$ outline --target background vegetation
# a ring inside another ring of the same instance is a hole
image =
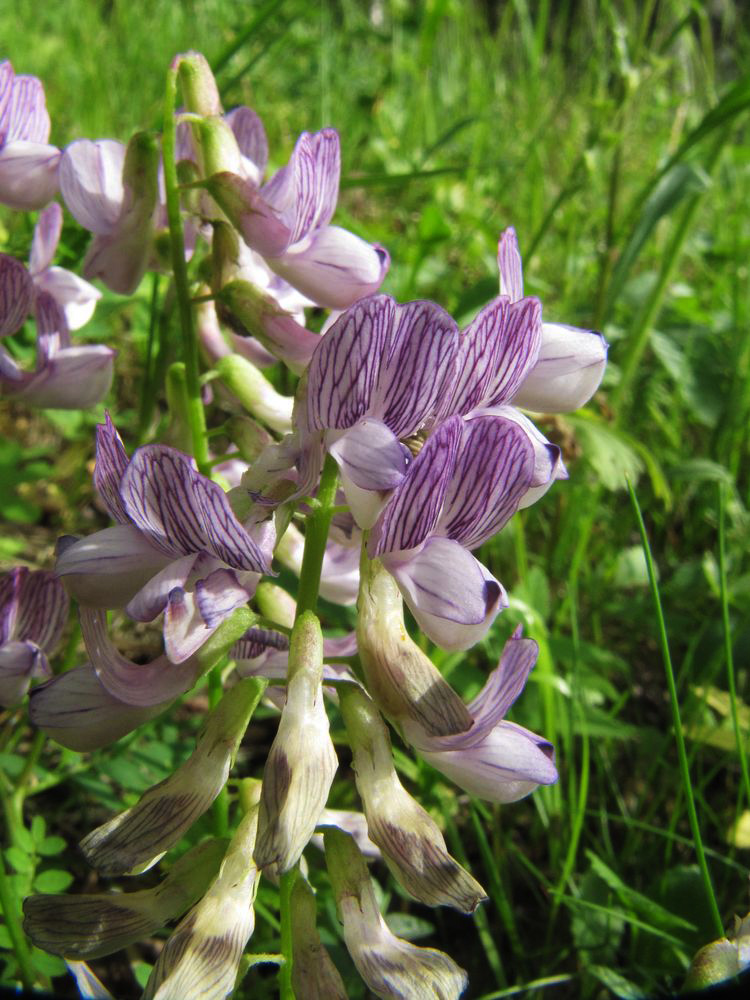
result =
[[[749,533],[750,289],[748,282],[750,163],[747,128],[750,76],[741,76],[750,48],[742,3],[635,0],[426,0],[323,0],[314,12],[307,0],[70,0],[44,5],[18,0],[0,9],[0,36],[17,72],[42,78],[58,146],[80,136],[128,138],[137,127],[158,126],[166,67],[174,53],[197,47],[216,69],[226,105],[250,103],[266,122],[274,164],[284,163],[299,131],[333,124],[342,134],[344,183],[336,220],[388,248],[394,261],[384,289],[401,300],[432,297],[463,322],[497,290],[496,245],[500,230],[512,223],[520,236],[527,292],[542,297],[546,318],[602,329],[611,346],[606,382],[586,411],[543,425],[564,446],[571,478],[514,521],[481,558],[506,585],[513,605],[469,657],[444,656],[441,666],[466,697],[474,694],[518,621],[541,644],[540,662],[512,717],[555,742],[561,781],[503,809],[469,801],[430,769],[401,752],[402,770],[420,799],[443,823],[452,852],[468,861],[492,899],[471,919],[393,898],[399,931],[447,950],[471,973],[470,997],[656,996],[678,988],[692,953],[718,935],[699,869],[682,785],[657,620],[626,476],[635,485],[656,563],[697,812],[723,926],[748,910],[749,801],[737,754],[750,729]],[[81,756],[46,746],[31,770],[23,766],[33,739],[18,713],[0,715],[0,770],[7,817],[23,808],[26,834],[6,852],[20,892],[96,885],[74,847],[80,837],[187,757],[200,718],[201,692],[180,709],[105,752]],[[91,490],[93,427],[102,413],[35,412],[9,405],[0,410],[0,506],[6,525],[0,541],[1,562],[51,567],[56,536],[107,524]],[[109,403],[130,446],[136,433],[151,291],[147,281],[134,303],[108,293],[83,337],[119,348],[118,374]],[[323,902],[325,936],[355,998],[363,989],[345,956],[320,858],[308,859]],[[255,720],[239,759],[239,774],[257,774],[274,729]],[[253,952],[276,951],[275,894],[262,888]],[[0,242],[25,259],[33,221],[2,211]],[[93,963],[119,997],[138,995],[127,959]],[[276,978],[261,966],[250,971],[238,996],[273,996]],[[85,248],[85,235],[70,224],[58,262],[75,269]],[[155,951],[146,947],[128,955],[140,980]],[[57,976],[61,963],[34,952],[43,973]],[[82,661],[76,634],[71,634],[64,662]],[[383,868],[375,874],[390,896],[399,893]],[[338,805],[354,803],[352,791],[340,791]]]

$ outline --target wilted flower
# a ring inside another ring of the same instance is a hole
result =
[[[11,62],[5,61],[0,64],[0,202],[15,209],[28,210],[41,208],[49,202],[57,191],[57,172],[61,153],[59,148],[46,144],[51,130],[42,83],[34,76],[15,75]]]
[[[481,886],[448,852],[443,836],[436,823],[402,786],[395,769],[388,731],[372,702],[357,684],[339,688],[340,705],[352,751],[357,786],[363,803],[370,838],[380,848],[383,857],[397,881],[416,899],[429,905],[448,905],[470,914],[486,896]]]
[[[464,991],[468,982],[466,974],[445,954],[435,949],[418,947],[395,936],[388,927],[379,910],[365,861],[351,837],[335,828],[325,831],[326,861],[347,948],[356,967],[369,989],[382,1000],[436,1000],[456,1000]]]
[[[513,802],[529,794],[540,784],[551,784],[557,780],[553,747],[549,742],[526,729],[503,718],[521,693],[538,654],[537,644],[532,639],[523,639],[520,625],[505,645],[498,667],[491,673],[483,689],[466,707],[474,723],[466,732],[438,738],[412,725],[407,738],[423,758],[470,794],[489,801],[500,803]]]
[[[32,571],[24,567],[18,567],[0,577],[0,705],[9,706],[19,701],[27,691],[32,678],[49,676],[51,672],[47,657],[54,651],[59,642],[68,614],[68,597],[53,573],[45,571]]]

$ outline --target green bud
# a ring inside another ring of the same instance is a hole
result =
[[[270,428],[280,434],[291,433],[293,398],[281,395],[254,364],[238,354],[230,354],[218,359],[215,363],[215,368],[221,380],[236,397],[247,411]]]
[[[221,115],[222,110],[219,92],[216,82],[208,62],[201,53],[191,51],[176,57],[175,62],[178,66],[178,75],[183,94],[184,104],[187,110],[196,114],[206,116]]]

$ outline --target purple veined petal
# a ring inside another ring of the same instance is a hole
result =
[[[419,551],[408,558],[387,554],[382,557],[384,565],[395,578],[406,602],[420,627],[433,642],[447,650],[461,650],[469,648],[485,635],[497,615],[508,603],[504,588],[463,546],[446,538],[434,537],[429,539]]]
[[[276,209],[266,201],[261,191],[248,179],[227,171],[221,171],[206,179],[205,187],[217,204],[231,221],[249,248],[265,256],[283,254],[290,242],[290,231],[286,221],[280,217]]]
[[[531,505],[543,496],[557,479],[568,479],[568,473],[563,461],[561,449],[547,440],[529,418],[513,406],[500,406],[478,411],[470,419],[470,423],[475,417],[496,416],[515,423],[526,435],[533,449],[534,459],[533,474],[528,488],[519,501],[518,508],[523,509]]]
[[[61,267],[50,267],[35,276],[34,282],[37,288],[53,297],[63,311],[69,330],[76,330],[88,323],[94,312],[97,302],[101,297],[101,292],[84,279]]]
[[[147,707],[159,705],[172,700],[191,688],[197,679],[197,667],[191,662],[174,663],[164,654],[146,664],[136,664],[124,657],[111,642],[107,633],[106,611],[81,606],[79,613],[82,635],[92,666],[101,682],[110,694],[127,704]]]
[[[137,528],[130,524],[122,524],[101,531],[64,547],[59,554],[55,571],[58,577],[64,578],[67,591],[82,604],[113,609],[125,607],[151,578],[162,571],[174,559],[154,547]]]
[[[41,208],[48,204],[58,191],[58,171],[62,152],[55,146],[21,140],[16,140],[7,143],[0,151],[0,202],[16,210],[33,210]]]
[[[31,308],[34,297],[34,288],[31,276],[23,263],[5,254],[0,254],[0,337],[16,332],[22,325]]]
[[[239,523],[232,510],[226,495],[218,485],[196,474],[197,479],[194,485],[194,495],[199,503],[204,521],[204,529],[208,544],[207,549],[232,568],[240,570],[249,570],[261,574],[271,574],[270,560],[254,537]]]
[[[601,333],[560,324],[543,323],[541,345],[537,360],[513,396],[513,404],[536,412],[557,413],[571,412],[580,408],[591,398],[599,386],[606,366],[608,346]]]
[[[268,143],[264,127],[260,118],[257,113],[248,107],[240,106],[225,114],[224,118],[234,133],[242,156],[251,162],[254,168],[255,176],[249,177],[254,183],[259,184],[265,171],[268,160]]]
[[[210,637],[218,626],[209,627],[203,619],[194,594],[177,586],[169,595],[164,617],[163,629],[166,659],[173,664],[184,664]]]
[[[20,702],[29,688],[32,677],[39,676],[48,676],[51,672],[45,656],[35,643],[28,641],[13,641],[0,646],[0,706],[10,707]]]
[[[540,737],[510,722],[503,721],[491,731],[483,742],[475,746],[439,751],[420,749],[420,755],[457,784],[471,794],[491,802],[504,803],[514,802],[526,796],[540,784],[553,784],[558,777],[551,745]]]
[[[381,418],[398,438],[408,437],[420,428],[438,409],[448,382],[453,382],[458,345],[458,329],[453,319],[440,307],[429,301],[416,301],[397,306],[391,334],[387,346],[387,356],[381,359],[380,370],[371,406],[371,412]]]
[[[344,428],[351,427],[369,411],[377,382],[380,367],[390,336],[396,313],[396,302],[388,295],[374,295],[356,304],[344,313],[321,339],[314,352],[307,372],[306,413],[308,426],[312,429]]]
[[[72,142],[63,152],[59,170],[60,189],[69,211],[84,228],[97,235],[109,235],[114,229],[120,216],[124,200],[124,190],[122,176],[126,150],[125,145],[117,141],[104,139],[95,141],[83,139]]]
[[[65,348],[61,350],[14,395],[28,404],[42,408],[71,409],[76,410],[89,408],[102,400],[110,389],[113,376],[113,365],[116,352],[104,346],[93,345]]]
[[[513,227],[509,227],[501,234],[498,244],[497,260],[500,280],[500,294],[509,296],[511,302],[516,302],[523,298],[523,281],[522,262],[519,250],[516,232]]]
[[[459,336],[455,364],[456,371],[450,387],[450,393],[440,407],[442,417],[469,413],[484,400],[498,365],[497,356],[501,346],[501,333],[507,321],[509,301],[504,295],[487,304]]]
[[[534,640],[523,637],[520,625],[504,646],[499,664],[490,674],[483,688],[467,707],[475,722],[471,732],[476,739],[503,719],[521,693],[538,657],[539,647]]]
[[[454,471],[462,435],[462,422],[460,417],[453,417],[443,423],[427,441],[411,465],[401,484],[396,488],[373,530],[368,545],[368,552],[372,558],[386,553],[415,549],[430,536],[439,522],[444,502]]]
[[[329,540],[323,560],[320,585],[320,594],[326,600],[345,606],[350,606],[356,603],[359,586],[359,552],[357,547],[344,546]],[[339,653],[335,655],[350,655],[347,653]]]
[[[29,713],[32,724],[63,746],[81,752],[100,748],[114,742],[165,710],[172,701],[154,705],[138,706],[128,704],[116,698],[102,685],[93,668],[89,664],[73,669],[35,688],[30,695]]]
[[[70,337],[64,313],[62,309],[52,296],[45,292],[37,290],[36,300],[34,307],[37,329],[37,372],[53,359],[60,349],[70,347]]]
[[[9,60],[0,61],[0,147],[6,141],[10,115],[10,109],[13,90],[13,83],[15,75],[11,62]]]
[[[122,524],[129,524],[129,518],[120,493],[122,478],[128,466],[129,460],[120,436],[115,427],[108,412],[105,412],[105,424],[96,425],[96,459],[93,479],[96,488],[114,520]]]
[[[19,566],[0,576],[0,646],[14,638],[19,606],[19,597],[24,578],[30,572],[27,567]],[[1,69],[4,64],[0,64]]]
[[[29,267],[32,277],[35,277],[51,265],[61,235],[63,217],[61,206],[57,203],[52,203],[43,210],[35,227],[33,237],[29,263]]]
[[[283,255],[269,255],[266,260],[273,271],[314,303],[325,308],[340,310],[347,309],[360,299],[377,292],[390,266],[390,257],[382,246],[369,243],[347,230],[336,226],[327,226],[311,233],[310,237],[289,247]]]
[[[53,652],[59,641],[68,616],[69,600],[64,588],[53,572],[37,571],[24,574],[21,578],[18,594],[18,610],[15,625],[15,637],[19,640],[30,641],[48,653]]]
[[[243,586],[234,572],[226,569],[217,569],[206,577],[196,582],[195,589],[195,602],[202,618],[209,628],[215,628],[238,608],[244,606],[252,597],[256,588]]]
[[[395,488],[403,479],[411,459],[411,453],[382,421],[365,417],[348,430],[328,432],[326,439],[329,452],[350,481],[363,490],[390,490]]]
[[[291,236],[288,245],[294,244],[317,228],[327,226],[334,212],[337,200],[340,175],[340,144],[338,134],[334,129],[326,128],[314,134],[303,132],[298,139],[288,164],[276,173],[261,190],[263,197],[280,215],[288,224]]]
[[[40,80],[34,76],[18,75],[13,80],[9,103],[6,105],[3,116],[4,141],[20,140],[37,143],[46,143],[49,137],[50,121],[46,107],[44,91]]]
[[[535,462],[534,448],[525,430],[511,420],[477,411],[478,415],[462,423],[462,436],[450,485],[446,493],[443,511],[438,523],[438,531],[469,549],[474,549],[498,532],[516,511],[534,480]]]
[[[499,405],[511,399],[537,360],[541,342],[542,313],[541,304],[538,299],[528,297],[509,304],[503,328],[497,331],[497,345],[495,357],[495,370],[483,397],[482,406]]]
[[[167,606],[169,595],[176,587],[184,587],[196,562],[200,557],[196,554],[191,554],[172,561],[162,570],[150,579],[131,599],[125,607],[126,614],[136,621],[147,622],[153,621]]]

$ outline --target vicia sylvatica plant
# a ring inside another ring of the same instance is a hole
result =
[[[230,995],[256,921],[254,902],[261,879],[279,884],[281,923],[277,962],[283,998],[344,997],[343,981],[321,941],[304,854],[313,837],[324,831],[325,861],[346,947],[370,992],[381,998],[459,997],[467,975],[448,955],[395,937],[381,913],[367,861],[385,865],[407,896],[470,914],[487,898],[483,888],[450,852],[437,821],[407,790],[394,765],[392,736],[470,795],[495,803],[512,803],[557,780],[554,749],[546,739],[506,719],[538,657],[534,639],[515,629],[481,691],[467,704],[440,673],[404,612],[438,648],[460,653],[480,641],[509,602],[505,587],[473,553],[567,474],[559,447],[546,439],[528,414],[572,411],[586,404],[602,380],[608,348],[599,333],[545,321],[540,300],[525,295],[518,241],[512,227],[498,235],[498,293],[463,331],[440,305],[427,301],[400,303],[379,291],[391,263],[387,251],[332,223],[340,185],[340,137],[333,127],[299,136],[287,165],[269,175],[264,124],[247,106],[225,112],[209,66],[200,54],[177,56],[168,73],[162,136],[139,132],[127,142],[81,138],[61,150],[47,144],[50,129],[41,82],[0,65],[0,201],[17,210],[40,210],[28,262],[0,255],[0,391],[28,407],[83,408],[101,401],[118,375],[116,352],[105,345],[75,345],[75,332],[91,318],[101,293],[89,281],[130,296],[147,272],[167,273],[180,321],[182,356],[165,375],[173,426],[170,445],[149,439],[149,420],[138,447],[122,440],[113,411],[96,430],[93,483],[112,524],[88,536],[60,538],[55,567],[14,569],[0,578],[0,704],[27,702],[31,724],[62,746],[78,753],[106,747],[168,709],[207,675],[211,707],[190,758],[133,806],[90,832],[80,844],[87,863],[103,877],[132,876],[133,891],[29,895],[22,927],[9,924],[22,982],[31,986],[24,932],[38,948],[67,959],[83,991],[95,989],[85,962],[130,945],[176,921],[146,984],[144,998],[199,1000]],[[278,711],[278,726],[263,765],[242,779],[232,823],[191,848],[142,888],[136,877],[159,863],[201,816],[220,803],[226,819],[229,775],[260,700]],[[126,658],[112,636],[113,617],[160,627],[164,650],[155,657]],[[362,812],[326,808],[340,760],[330,729],[334,717],[348,748]],[[91,236],[80,277],[53,264],[65,209]],[[73,599],[87,660],[59,671],[53,658]],[[335,635],[318,612],[318,598],[356,608],[356,629]],[[13,338],[32,317],[36,325],[37,359],[32,371],[18,362]],[[330,312],[319,333],[306,325],[312,307]],[[231,443],[225,455],[211,453],[217,427]]]

